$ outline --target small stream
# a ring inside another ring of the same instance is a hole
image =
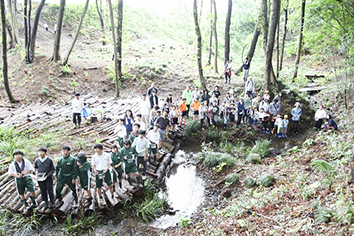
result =
[[[204,201],[204,182],[201,178],[197,176],[197,171],[195,165],[189,163],[185,164],[185,151],[179,150],[176,155],[173,161],[177,165],[175,170],[171,170],[171,174],[166,180],[166,187],[165,192],[171,207],[176,211],[176,215],[164,215],[151,223],[150,226],[156,228],[165,229],[172,226],[176,226],[181,220],[190,218],[190,217]]]

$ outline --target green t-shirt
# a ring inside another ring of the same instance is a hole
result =
[[[136,137],[138,137],[139,134],[134,132],[135,131],[132,131],[129,136],[129,140],[131,141],[131,145],[133,143]]]
[[[70,177],[75,180],[78,174],[78,167],[76,162],[77,162],[76,158],[70,155],[66,157],[63,157],[62,155],[58,161],[56,167],[56,176],[57,178],[64,177]]]
[[[129,148],[123,147],[121,150],[121,155],[124,159],[124,157],[128,158],[123,160],[128,164],[132,164],[134,161],[133,157],[137,156],[137,153],[135,148],[131,146]]]
[[[111,156],[112,161],[111,166],[113,166],[117,165],[122,162],[124,161],[123,158],[123,157],[119,151],[117,153],[111,152],[110,156]],[[120,167],[114,168],[117,170],[122,168],[122,165],[118,166]]]

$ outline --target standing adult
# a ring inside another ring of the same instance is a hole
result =
[[[158,99],[157,92],[154,90],[153,89],[151,96],[149,96],[150,105],[150,109],[152,109],[156,106],[158,105]]]
[[[168,118],[168,111],[164,110],[163,112],[163,116],[161,116],[156,120],[155,125],[156,123],[159,127],[158,131],[160,135],[159,144],[159,148],[162,148],[163,142],[166,138],[167,137],[170,125],[170,122]]]
[[[163,105],[163,109],[167,109],[169,112],[172,106],[173,102],[172,94],[170,93],[166,98]]]
[[[75,96],[76,97],[72,100],[73,118],[73,123],[75,124],[74,129],[79,128],[80,128],[81,120],[81,110],[82,110],[84,106],[84,102],[80,99],[80,93],[76,93]]]
[[[182,94],[182,98],[186,98],[186,104],[188,109],[187,110],[187,118],[189,118],[190,104],[191,106],[192,100],[192,94],[190,86],[188,85],[186,89],[184,90]]]
[[[149,121],[150,105],[150,101],[146,99],[146,94],[143,94],[142,98],[139,105],[140,108],[141,120],[145,125],[145,126],[148,130],[149,125]]]
[[[149,97],[152,96],[152,92],[155,91],[156,96],[158,94],[158,90],[155,86],[155,85],[154,81],[149,88],[148,87],[147,93]]]
[[[243,99],[244,98],[240,97],[239,102],[237,104],[237,111],[238,115],[237,120],[237,125],[240,125],[241,121],[242,120],[244,115],[245,115],[245,108],[244,104]]]
[[[243,76],[244,81],[246,81],[248,77],[249,74],[250,62],[248,57],[246,57],[246,59],[244,63],[243,62],[243,66],[244,78]]]
[[[252,98],[256,97],[254,96],[255,88],[254,81],[253,81],[251,76],[249,76],[247,82],[245,84],[245,91],[247,94],[252,96]]]
[[[323,122],[323,120],[327,118],[327,116],[326,112],[323,107],[323,105],[320,105],[319,109],[316,111],[315,116],[315,124],[314,128],[317,130],[321,129]]]
[[[201,95],[200,102],[203,103],[205,101],[207,101],[207,105],[209,105],[210,96],[207,89],[204,89],[203,92],[202,97]]]
[[[300,107],[300,103],[296,101],[295,106],[292,110],[291,115],[292,113],[292,130],[294,134],[298,134],[298,128],[300,120],[301,114],[302,116],[302,111]]]
[[[45,202],[45,209],[48,208],[52,209],[54,206],[55,202],[53,186],[53,180],[52,176],[55,170],[54,162],[53,161],[50,157],[46,156],[47,150],[48,149],[44,147],[40,147],[38,150],[38,155],[39,157],[35,160],[34,165],[35,170],[38,177],[37,179],[41,193],[42,201]],[[49,194],[50,203],[48,203],[48,196]]]
[[[213,95],[214,93],[217,99],[217,104],[220,105],[221,91],[220,93],[219,86],[216,85],[213,92],[212,93]]]
[[[232,72],[232,60],[231,60],[225,64],[225,73],[224,71],[225,77],[225,83],[226,85],[228,81],[229,85],[230,83]]]
[[[124,120],[124,125],[126,129],[127,137],[128,138],[130,134],[133,130],[134,118],[132,111],[129,109],[130,110],[126,110]]]
[[[199,99],[197,100],[199,101],[202,94],[201,95],[201,91],[200,91],[198,86],[195,86],[195,88],[192,92],[192,100],[195,101],[195,99]]]

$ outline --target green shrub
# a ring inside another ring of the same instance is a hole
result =
[[[144,201],[140,204],[137,203],[133,206],[136,210],[136,216],[142,220],[146,222],[149,222],[162,215],[166,206],[167,206],[167,202],[166,197],[160,198],[158,197],[158,193],[155,193],[152,198],[146,197]]]
[[[275,184],[275,180],[273,176],[269,175],[266,176],[261,179],[261,185],[265,187],[270,187],[274,185]]]
[[[196,159],[202,159],[204,164],[209,167],[215,167],[222,164],[226,167],[230,167],[234,165],[235,159],[230,155],[225,153],[215,152],[200,152],[196,157]]]
[[[249,153],[246,158],[246,162],[248,163],[257,164],[261,164],[262,162],[261,158],[260,158],[259,154],[253,153]]]
[[[41,91],[40,92],[41,96],[48,96],[49,92],[49,88],[47,86],[43,86]]]
[[[207,136],[209,141],[218,141],[220,140],[220,136],[219,132],[214,130],[210,130],[209,132],[208,130]]]
[[[251,178],[252,177],[248,177],[245,179],[245,183],[246,187],[250,188],[256,185],[256,181]]]
[[[269,148],[271,141],[266,139],[262,139],[264,140],[256,140],[255,144],[252,149],[251,152],[251,153],[255,153],[259,154],[260,157],[263,157],[269,154]]]
[[[324,207],[318,207],[316,211],[315,218],[320,222],[326,223],[330,222],[331,219],[334,215],[332,210],[328,208]]]
[[[230,185],[239,183],[239,175],[236,173],[230,173],[225,177],[225,181],[227,185]]]
[[[191,137],[191,136],[195,135],[199,135],[201,127],[201,125],[199,121],[196,120],[194,121],[187,122],[187,123],[183,131],[183,136]]]

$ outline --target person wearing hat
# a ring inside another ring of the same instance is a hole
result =
[[[37,178],[37,182],[38,182],[41,193],[42,201],[45,202],[45,209],[50,208],[51,210],[54,206],[55,202],[53,186],[53,178],[52,176],[55,170],[55,168],[54,163],[52,159],[46,155],[48,149],[44,147],[40,147],[38,150],[38,155],[39,157],[35,160],[34,165],[35,171],[36,169]],[[49,195],[50,202],[48,205],[48,196]]]
[[[57,180],[56,191],[56,197],[58,201],[55,207],[58,208],[64,203],[62,199],[62,191],[65,184],[69,185],[68,186],[71,190],[74,197],[76,207],[78,203],[76,188],[75,183],[76,185],[76,180],[78,173],[77,161],[75,157],[74,157],[70,154],[70,150],[71,150],[69,146],[63,146],[61,151],[62,155],[57,162],[56,169],[56,176]]]
[[[283,124],[282,122],[283,127],[282,134],[283,137],[287,137],[287,131],[289,122],[288,117],[288,115],[284,115]]]
[[[152,163],[156,166],[157,165],[156,161],[158,157],[159,159],[159,154],[157,150],[157,144],[159,143],[160,137],[158,130],[159,129],[159,125],[157,124],[155,124],[152,130],[149,131],[147,135],[147,139],[149,140],[150,144],[150,146],[148,150],[149,155],[150,155],[148,159],[150,163],[151,156],[153,158],[152,161],[153,159]]]
[[[126,190],[122,184],[123,172],[123,162],[124,160],[121,154],[116,145],[112,145],[111,147],[111,151],[110,155],[112,162],[111,167],[112,165],[112,172],[111,170],[113,177],[113,187],[114,197],[118,198],[119,196],[117,192],[115,190],[115,186],[117,182],[117,178],[118,178],[119,186],[123,194],[124,192],[125,194]]]
[[[80,128],[81,122],[81,110],[82,110],[84,106],[84,102],[80,99],[80,93],[76,93],[75,96],[76,97],[72,100],[73,118],[73,123],[75,124],[74,129],[79,128]]]
[[[265,91],[262,97],[262,100],[266,100],[270,101],[270,94],[268,90],[265,90]]]
[[[38,205],[35,199],[35,191],[33,181],[30,175],[30,173],[35,170],[34,169],[30,161],[26,159],[23,158],[24,154],[22,151],[18,150],[13,153],[14,160],[15,159],[10,165],[8,170],[8,174],[13,177],[15,178],[15,184],[22,203],[28,208],[29,206],[26,200],[25,195],[25,191],[26,187],[27,189],[30,193],[30,197],[32,201],[32,205],[33,207],[37,207]]]
[[[90,162],[88,161],[86,156],[84,152],[79,152],[77,156],[78,175],[79,177],[81,187],[86,191],[86,196],[84,204],[84,207],[86,207],[90,206],[92,202],[91,187],[91,174],[92,170]]]
[[[141,164],[142,168],[142,178],[145,179],[146,171],[146,162],[148,158],[148,154],[149,142],[145,137],[146,131],[144,130],[139,130],[139,137],[135,138],[133,143],[132,144],[132,148],[133,146],[136,150],[137,154],[137,167],[139,172],[140,166]]]
[[[139,173],[137,169],[136,160],[137,152],[135,148],[131,146],[131,144],[130,140],[126,140],[124,144],[124,146],[121,150],[121,154],[123,157],[125,164],[125,171],[126,177],[130,185],[132,185],[132,183],[130,177],[130,173],[131,173],[135,174],[138,185],[138,187],[142,188],[143,187],[142,182],[143,184],[142,178]]]
[[[115,127],[114,134],[117,134],[117,141],[120,148],[122,148],[127,135],[126,127],[124,125],[124,118],[120,118],[117,126]]]
[[[296,102],[295,105],[295,107],[293,108],[291,113],[292,117],[292,131],[294,134],[298,134],[298,127],[300,120],[301,114],[302,116],[302,111],[300,107],[300,103],[298,102]]]
[[[109,154],[103,151],[103,145],[99,143],[96,143],[93,148],[94,148],[95,153],[92,158],[92,163],[93,173],[95,174],[96,178],[96,185],[99,197],[99,203],[103,206],[107,205],[106,204],[105,198],[103,197],[102,192],[103,181],[104,179],[112,196],[114,196],[114,192],[113,191],[111,175],[109,170],[111,166],[112,160]],[[127,139],[125,142],[128,141]]]

